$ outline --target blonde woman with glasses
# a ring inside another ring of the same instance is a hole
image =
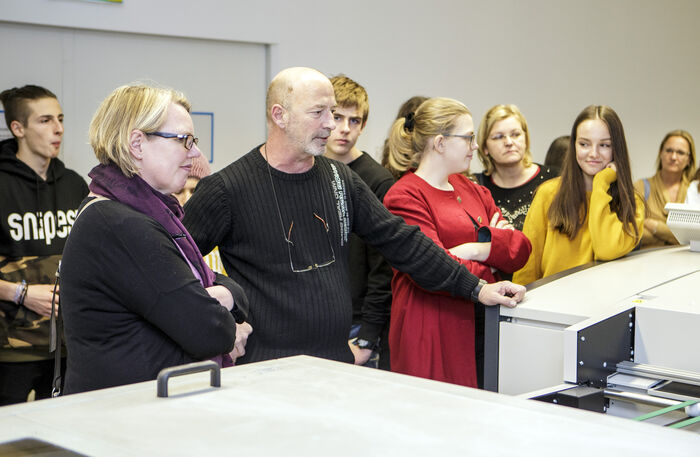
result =
[[[646,203],[646,211],[643,235],[641,242],[642,248],[647,248],[678,244],[677,240],[666,224],[668,214],[664,208],[667,202],[680,203],[685,202],[687,192],[694,173],[696,160],[694,142],[692,136],[685,130],[675,130],[666,134],[661,143],[657,157],[656,172],[654,176],[638,180],[635,184],[635,189],[644,196]]]
[[[402,217],[410,225],[416,226],[446,252],[486,284],[501,280],[501,272],[512,273],[525,264],[530,253],[530,241],[502,217],[488,190],[471,181],[462,174],[468,169],[476,148],[476,138],[471,113],[463,103],[447,98],[431,98],[421,104],[416,111],[394,122],[389,138],[390,164],[402,172],[402,177],[387,193],[383,202],[391,212]],[[464,299],[441,293],[432,292],[420,287],[404,273],[396,271],[392,283],[393,297],[389,339],[392,371],[468,386],[476,387],[483,354],[483,308]]]
[[[65,248],[61,268],[61,302],[68,354],[65,393],[76,393],[155,379],[161,369],[214,357],[223,366],[232,365],[232,357],[242,356],[250,325],[245,322],[248,308],[247,299],[241,287],[231,279],[210,270],[189,233],[182,224],[183,210],[173,193],[183,188],[195,158],[200,156],[190,112],[190,103],[179,91],[136,84],[117,88],[100,105],[90,125],[90,143],[100,164],[91,170],[90,193],[81,206]]]

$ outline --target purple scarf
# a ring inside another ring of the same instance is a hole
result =
[[[90,171],[89,176],[92,180],[88,188],[94,193],[122,203],[133,209],[151,217],[161,224],[168,232],[184,254],[191,265],[195,267],[199,274],[203,287],[212,287],[215,275],[204,261],[202,255],[192,237],[181,222],[184,212],[177,199],[170,195],[165,195],[154,189],[139,176],[135,175],[130,178],[126,177],[115,164],[99,165]]]
[[[184,212],[177,199],[170,195],[165,195],[154,189],[139,176],[135,175],[130,178],[126,177],[116,165],[110,163],[109,165],[99,165],[93,168],[88,175],[92,180],[88,188],[94,193],[119,202],[155,219],[166,229],[192,266],[197,269],[203,288],[211,287],[215,279],[215,275],[205,262],[194,240],[181,222]],[[234,365],[229,354],[223,354],[212,359],[224,367]]]

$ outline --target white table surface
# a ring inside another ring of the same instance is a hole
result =
[[[0,442],[26,437],[34,437],[87,455],[104,456],[195,456],[199,455],[284,456],[320,455],[329,456],[452,456],[588,456],[594,455],[677,456],[700,456],[700,436],[696,434],[538,402],[309,357],[300,356],[229,368],[222,371],[222,388],[212,388],[208,386],[209,374],[203,373],[171,379],[169,398],[157,398],[155,381],[0,408]]]

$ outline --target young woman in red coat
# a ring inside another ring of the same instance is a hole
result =
[[[416,111],[394,122],[389,139],[390,163],[393,168],[407,171],[386,195],[384,202],[390,211],[403,217],[408,224],[415,225],[473,273],[487,282],[498,282],[500,272],[511,273],[521,268],[527,261],[531,248],[529,240],[504,219],[487,189],[474,183],[461,173],[468,170],[477,145],[471,113],[461,102],[446,98],[431,98],[422,103]],[[474,305],[471,301],[421,289],[405,274],[395,271],[392,286],[393,296],[389,339],[392,371],[473,387],[477,387],[477,360],[481,372],[483,353],[483,329],[483,321],[477,324]]]

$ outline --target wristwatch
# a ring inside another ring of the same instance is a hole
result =
[[[478,297],[481,290],[483,286],[488,283],[484,279],[480,279],[478,283],[472,291],[470,296],[471,300],[475,303],[478,303],[479,301]]]
[[[357,338],[351,343],[354,345],[360,348],[361,349],[369,349],[373,350],[375,346],[375,343],[373,343],[367,340],[361,338]]]

